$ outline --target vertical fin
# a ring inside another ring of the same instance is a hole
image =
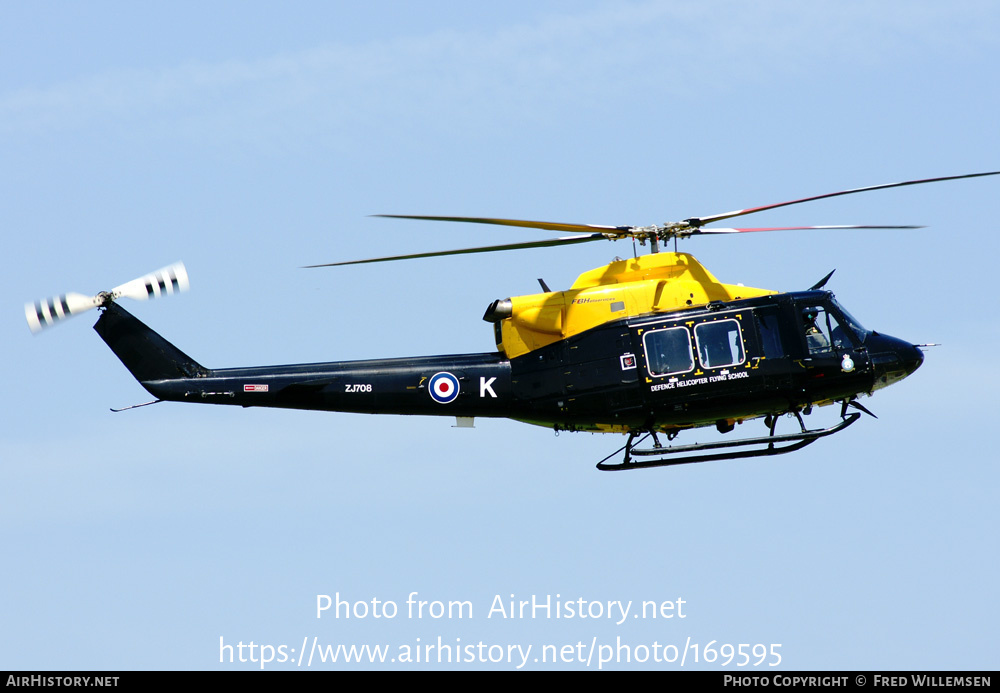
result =
[[[209,371],[181,351],[150,328],[115,303],[110,303],[102,313],[94,328],[131,373],[140,382],[208,376]]]

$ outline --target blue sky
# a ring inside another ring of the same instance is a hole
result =
[[[557,289],[632,247],[596,245],[308,271],[307,264],[539,238],[529,230],[377,219],[379,213],[493,216],[600,224],[653,224],[878,183],[1000,169],[995,73],[1000,55],[1000,10],[992,2],[514,2],[492,7],[453,3],[192,3],[155,7],[122,3],[0,4],[0,241],[6,266],[0,278],[7,395],[0,435],[0,669],[231,669],[261,665],[219,663],[219,640],[301,648],[302,640],[398,648],[434,642],[495,645],[597,645],[778,644],[787,669],[996,669],[997,472],[991,437],[999,378],[983,356],[1000,331],[992,321],[997,178],[964,181],[838,198],[749,217],[747,225],[924,224],[921,231],[774,233],[684,242],[721,281],[784,290],[804,289],[836,267],[830,288],[865,326],[916,342],[940,342],[914,376],[863,402],[878,415],[794,455],[622,474],[600,474],[593,465],[624,442],[616,436],[561,434],[504,420],[477,420],[475,430],[454,429],[450,419],[246,410],[169,404],[116,414],[108,410],[149,399],[80,317],[36,337],[24,325],[23,302],[68,291],[94,293],[180,259],[188,266],[193,290],[177,298],[126,307],[207,367],[489,351],[493,329],[479,318],[492,299],[536,292],[538,276]],[[686,619],[488,619],[494,598],[685,602]],[[396,619],[315,618],[316,595],[337,593],[353,602],[394,601],[402,611]],[[402,615],[411,592],[428,601],[468,601],[472,618],[416,619]],[[526,669],[587,668],[586,663],[528,661]],[[676,668],[680,665],[631,661],[606,668]],[[512,670],[508,660],[452,666]]]

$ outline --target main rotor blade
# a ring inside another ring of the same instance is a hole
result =
[[[533,248],[567,245],[607,239],[607,235],[600,233],[596,233],[588,235],[563,237],[561,238],[543,241],[536,241],[471,248],[382,257],[360,260],[329,263],[307,266],[304,268],[314,268],[361,264],[433,257],[466,254]]]
[[[521,220],[488,218],[470,217],[403,215],[373,215],[377,217],[439,221],[474,223],[539,229],[555,231],[584,232],[598,231],[612,233],[626,233],[634,227],[628,226],[616,226],[531,221]]]
[[[795,230],[855,230],[862,229],[866,230],[881,229],[917,229],[926,227],[909,225],[815,225],[811,226],[773,227],[745,228],[700,228],[692,231],[692,235],[703,235],[760,232]]]
[[[869,191],[937,182],[996,175],[1000,175],[1000,171],[933,178],[878,185],[841,191],[786,202],[739,210],[720,214],[692,218],[685,220],[694,226],[698,226],[725,219],[796,204],[834,197]]]

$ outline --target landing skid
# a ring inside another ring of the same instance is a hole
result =
[[[642,431],[630,433],[626,445],[610,455],[597,464],[597,469],[604,471],[617,471],[679,465],[730,459],[736,459],[785,454],[801,449],[821,438],[839,432],[852,424],[860,417],[861,413],[851,413],[844,416],[840,424],[824,429],[806,430],[801,418],[798,417],[802,431],[798,433],[774,435],[774,421],[772,421],[770,435],[733,441],[662,447],[653,432],[642,435]],[[729,450],[713,454],[683,456],[678,458],[665,456],[698,452],[707,450]],[[653,448],[635,448],[635,444],[641,443],[652,435],[655,443]],[[623,462],[609,464],[608,460],[624,452]],[[748,446],[767,446],[760,449],[737,451],[731,449]],[[633,460],[633,456],[638,457],[660,456],[654,460]]]

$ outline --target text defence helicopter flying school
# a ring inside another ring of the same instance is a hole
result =
[[[614,262],[581,274],[568,290],[551,292],[541,279],[542,293],[493,301],[482,318],[494,325],[496,350],[484,353],[210,370],[196,362],[115,303],[120,296],[143,300],[186,290],[189,277],[180,262],[92,297],[73,293],[25,305],[26,318],[33,332],[94,307],[103,312],[93,327],[154,400],[383,414],[452,416],[466,426],[476,417],[508,418],[557,430],[628,434],[626,445],[597,464],[600,470],[622,470],[788,453],[848,427],[866,411],[856,398],[901,380],[918,368],[924,357],[918,346],[862,327],[823,287],[830,275],[805,291],[784,293],[721,283],[690,254],[660,251],[660,242],[691,236],[777,230],[915,228],[911,226],[816,226],[769,228],[704,228],[709,223],[785,206],[865,191],[1000,174],[996,171],[871,186],[653,226],[605,226],[478,218],[385,215],[397,218],[469,222],[581,233],[556,239],[316,265],[320,267],[563,245],[630,238],[651,246],[651,254]],[[738,440],[674,446],[661,444],[658,433],[672,440],[683,430],[709,426],[727,434],[740,422],[763,417],[769,434]],[[827,429],[807,430],[801,415],[816,406],[841,403],[840,422]],[[777,435],[775,423],[784,414],[796,416],[800,431]],[[636,447],[651,436],[651,447]]]

